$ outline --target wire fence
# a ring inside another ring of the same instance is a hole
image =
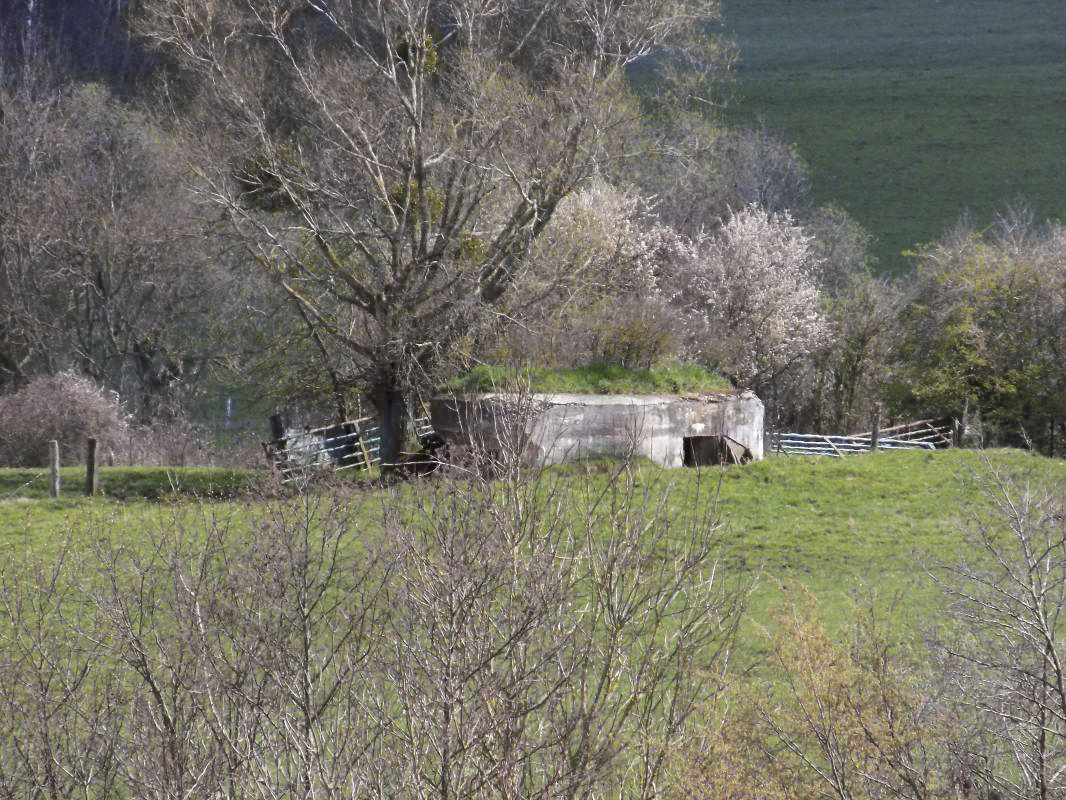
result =
[[[836,457],[866,453],[875,450],[922,449],[931,450],[952,445],[954,429],[952,424],[935,425],[930,419],[889,427],[879,432],[875,440],[872,432],[849,435],[831,435],[776,432],[771,435],[770,448],[772,452],[790,455],[808,455]]]
[[[0,495],[0,499],[7,500],[12,499],[20,495],[21,492],[29,487],[42,478],[48,478],[50,474],[48,470],[42,470],[27,481],[14,489],[6,492]]]

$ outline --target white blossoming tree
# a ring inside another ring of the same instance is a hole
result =
[[[675,302],[685,308],[692,331],[691,345],[696,355],[729,376],[737,385],[771,393],[782,375],[799,361],[828,341],[829,327],[823,313],[816,277],[820,262],[810,237],[785,213],[771,213],[753,204],[734,214],[704,246],[700,258],[690,262],[688,269],[672,279]]]

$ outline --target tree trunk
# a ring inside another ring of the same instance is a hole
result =
[[[382,470],[387,471],[397,463],[406,440],[408,417],[406,394],[395,386],[394,382],[386,380],[374,385],[373,398],[380,422],[380,453]]]

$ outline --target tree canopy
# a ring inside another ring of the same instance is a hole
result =
[[[222,207],[245,251],[273,277],[321,343],[338,394],[356,381],[368,386],[386,428],[386,454],[395,455],[410,392],[428,382],[476,336],[524,269],[527,254],[564,197],[595,173],[609,173],[631,151],[642,112],[626,77],[629,66],[645,58],[661,72],[663,97],[686,89],[669,77],[711,67],[716,50],[703,31],[717,9],[703,0],[664,0],[602,4],[571,0],[493,4],[423,0],[216,3],[209,0],[147,0],[139,13],[138,30],[200,79],[202,118],[216,144],[199,165],[202,191]]]

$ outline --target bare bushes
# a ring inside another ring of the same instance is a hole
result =
[[[966,752],[966,776],[971,783],[988,787],[989,796],[1022,799],[1060,797],[1066,792],[1066,549],[1066,513],[1061,492],[1021,483],[1005,475],[990,473],[984,490],[996,502],[996,521],[976,521],[968,531],[968,539],[981,558],[954,567],[942,577],[957,628],[939,645],[940,665],[954,696],[973,709],[985,732],[983,747]]]
[[[64,372],[53,375],[38,377],[16,392],[0,396],[0,465],[18,467],[47,466],[49,440],[59,440],[63,464],[80,463],[85,456],[87,439],[94,438],[98,440],[98,458],[108,463],[183,466],[193,463],[202,464],[210,460],[210,454],[194,426],[179,418],[149,426],[131,425],[117,395],[101,388],[90,379],[71,372]]]
[[[670,513],[660,490],[639,487],[638,477],[624,470],[582,481],[514,480],[404,485],[388,495],[319,494],[219,515],[210,507],[180,511],[143,545],[102,544],[94,564],[75,574],[65,565],[54,572],[55,600],[39,608],[14,602],[0,628],[1,711],[20,731],[0,741],[0,794],[26,796],[47,791],[48,770],[63,774],[75,789],[91,796],[407,797],[420,798],[655,796],[660,791],[665,755],[677,743],[691,710],[718,690],[744,593],[715,576],[716,526],[707,517]],[[7,568],[5,598],[36,596],[34,578]],[[70,666],[55,653],[78,654]]]
[[[4,420],[0,433],[0,464],[11,466],[47,466],[49,440],[59,440],[69,452],[63,459],[78,459],[83,456],[87,439],[94,436],[107,447],[117,447],[127,432],[125,418],[117,396],[100,388],[88,379],[69,372],[34,379],[15,393],[0,396],[0,419]]]
[[[875,613],[858,611],[854,628],[844,637],[832,635],[820,621],[816,604],[809,596],[774,619],[774,633],[765,635],[769,668],[754,685],[736,688],[714,717],[707,738],[713,758],[691,752],[682,760],[676,785],[689,797],[702,796],[780,800],[818,797],[844,800],[985,797],[954,793],[955,744],[962,740],[963,730],[951,707],[934,689],[924,664],[912,659],[907,649],[887,637]]]
[[[210,465],[218,461],[200,429],[182,417],[174,417],[156,424],[130,426],[120,448],[113,453],[114,459],[120,463],[145,466],[173,466]]]
[[[639,488],[633,475],[621,470],[602,483],[583,486],[509,483],[503,488],[468,483],[460,493],[445,484],[436,485],[409,519],[400,521],[397,541],[405,566],[392,586],[397,617],[390,644],[396,656],[386,683],[396,686],[405,730],[422,732],[402,740],[403,749],[388,760],[403,785],[419,785],[417,796],[435,795],[442,785],[453,785],[457,796],[576,797],[614,786],[634,797],[655,796],[664,759],[697,700],[715,691],[736,620],[738,591],[725,591],[713,581],[714,538],[705,521],[671,522],[661,493]],[[433,780],[420,779],[414,764],[433,765]]]
[[[4,720],[4,735],[0,744],[0,796],[66,798],[83,796],[114,797],[119,767],[115,754],[116,727],[124,698],[114,680],[114,670],[103,659],[105,649],[100,639],[80,626],[79,614],[87,599],[80,590],[85,564],[67,552],[48,567],[20,567],[17,573],[11,560],[0,567],[0,712]]]
[[[807,169],[793,147],[761,128],[730,131],[722,134],[717,142],[717,174],[707,193],[711,200],[703,224],[716,219],[726,220],[735,210],[754,205],[771,214],[802,211],[809,207],[810,182]]]

